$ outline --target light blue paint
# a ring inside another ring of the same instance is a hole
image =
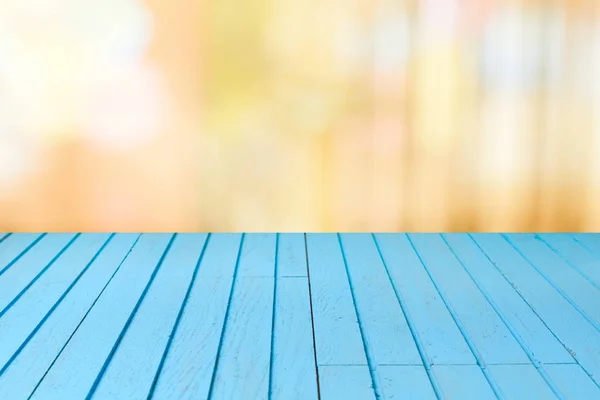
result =
[[[195,269],[207,238],[207,234],[181,234],[176,237],[142,303],[118,348],[93,394],[98,398],[143,399],[148,395],[170,334],[190,283]]]
[[[374,242],[370,234],[340,234],[349,274],[351,278],[356,299],[356,305],[360,313],[363,326],[363,333],[368,339],[368,343],[373,355],[373,368],[380,364],[390,364],[423,365],[406,320],[403,314],[381,260]]]
[[[267,398],[269,391],[269,378],[271,358],[271,348],[275,267],[276,254],[275,250],[276,242],[276,234],[247,234],[243,243],[227,313],[220,343],[217,361],[214,370],[209,394],[210,398]]]
[[[427,374],[423,366],[380,366],[378,369],[381,379],[383,396],[386,400],[409,399],[436,400],[436,395],[431,385]]]
[[[499,386],[506,399],[515,400],[528,400],[532,399],[541,400],[552,400],[557,399],[555,395],[536,370],[532,365],[492,365],[488,367],[492,376]]]
[[[573,239],[579,243],[598,258],[600,259],[600,233],[589,233],[587,234],[572,234]]]
[[[556,396],[560,399],[564,399],[564,395],[550,377],[533,351],[530,345],[529,346],[507,316],[493,299],[490,294],[481,284],[471,271],[467,268],[464,257],[459,256],[455,250],[450,245],[448,241],[445,237],[442,237],[444,241],[454,256],[460,263],[464,270],[493,309],[525,353],[531,363],[544,381]],[[472,245],[469,240],[467,238],[467,243]],[[490,262],[486,258],[485,261]],[[534,318],[533,322],[537,322]],[[529,328],[525,328],[526,332]],[[452,236],[459,236],[457,235],[449,235]]]
[[[569,236],[564,234],[541,234],[536,236],[540,240],[548,246],[553,251],[600,291],[600,260],[595,257],[588,251]]]
[[[242,236],[241,234],[230,234],[218,233],[212,235],[205,251],[198,273],[198,278],[233,278],[239,253]]]
[[[276,234],[260,234],[252,233],[246,235],[242,252],[238,273],[240,277],[273,277],[274,273]]]
[[[417,334],[423,344],[424,352],[430,364],[476,364],[475,360],[459,330],[453,321],[451,316],[406,237],[398,234],[377,234],[376,237],[394,283],[403,298],[410,317],[415,326]]]
[[[485,364],[514,363],[529,363],[528,358],[510,332],[462,267],[440,236],[428,234],[415,234],[410,236],[427,269],[452,308],[456,316],[464,326],[466,333]]]
[[[171,235],[161,234],[143,234],[114,278],[68,343],[33,394],[32,399],[45,399],[85,398],[102,370],[105,363],[137,305],[171,240]]]
[[[56,358],[71,336],[85,317],[97,299],[118,269],[139,236],[135,234],[117,234],[75,285],[53,306],[29,335],[22,337],[22,344],[9,363],[0,366],[0,398],[14,399],[27,398]],[[27,300],[24,296],[21,300]],[[19,307],[18,303],[13,307]]]
[[[273,350],[271,395],[271,399],[290,400],[317,399],[317,382],[313,344],[309,294],[307,278],[284,277],[279,279],[277,287]],[[283,234],[282,239],[287,235]]]
[[[369,374],[369,368],[365,365],[356,365],[352,366],[322,366],[319,370],[321,400],[336,400],[340,399],[349,400],[368,400],[376,398],[372,387],[372,383]]]
[[[527,261],[541,274],[567,299],[588,319],[600,330],[600,307],[597,301],[599,290],[583,276],[577,270],[572,268],[560,257],[542,242],[533,238],[529,239],[519,239],[513,235],[505,235],[506,238]]]
[[[72,283],[85,269],[107,242],[111,235],[106,234],[89,234],[82,237],[56,261],[54,267],[50,269],[37,280],[12,307],[6,309],[4,313],[0,314],[0,357],[0,366],[7,364],[10,358],[16,353],[26,337],[35,329],[37,325],[59,299]]]
[[[546,365],[545,368],[553,380],[568,399],[577,400],[597,399],[600,398],[600,388],[593,383],[585,373],[578,365],[568,364],[555,364],[553,365]]]
[[[166,358],[164,366],[156,384],[152,399],[206,399],[208,395],[212,377],[231,287],[231,278],[219,278],[209,277],[204,279],[197,279],[191,293],[178,328]]]
[[[600,375],[600,332],[568,301],[545,279],[505,240],[499,234],[473,234],[472,236],[480,247],[489,257],[495,267],[544,322],[553,333],[569,351],[570,353],[592,377]]]
[[[273,278],[257,277],[238,277],[233,294],[229,316],[225,329],[222,346],[216,369],[212,393],[212,399],[236,399],[240,398],[263,399],[268,398],[271,337],[271,329],[273,297]]]
[[[439,383],[445,399],[450,400],[491,400],[497,398],[481,370],[477,365],[438,365],[433,367],[433,371]]]
[[[476,399],[588,399],[600,397],[600,331],[596,328],[594,304],[600,304],[600,292],[595,285],[600,257],[600,235],[566,235],[428,234],[306,234],[280,234],[141,234],[10,234],[0,241],[0,366],[0,399],[118,398],[155,399],[243,398],[254,399]]]
[[[8,237],[5,237],[0,244],[0,276],[4,273],[46,235],[41,234],[13,234]]]
[[[77,239],[77,235],[71,234],[56,234],[54,235],[47,235],[40,241],[39,246],[35,246],[18,260],[13,266],[0,276],[0,316],[14,302],[18,300],[24,293],[44,272],[50,268],[53,264],[73,242]]]
[[[293,233],[289,234],[281,234],[279,239],[278,262],[278,276],[281,277],[295,277],[293,276],[303,277],[307,276],[306,251],[305,246],[304,235],[302,234]]]
[[[573,358],[561,343],[552,333],[536,313],[494,266],[468,234],[445,234],[443,236],[455,254],[460,260],[463,266],[483,293],[502,311],[502,315],[513,328],[534,357],[541,363],[576,363]]]
[[[188,300],[165,358],[164,365],[158,377],[152,397],[158,399],[169,398],[186,399],[207,398],[209,393],[217,357],[219,353],[230,302],[233,279],[239,263],[239,258],[244,239],[242,235],[213,234],[208,244],[201,262],[196,280],[191,288]]]
[[[338,364],[361,365],[367,365],[366,358],[348,281],[338,241],[334,234],[307,234],[307,241],[310,281],[312,297],[317,360],[318,365],[334,365]]]

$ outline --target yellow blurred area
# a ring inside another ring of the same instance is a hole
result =
[[[600,231],[600,4],[594,0],[258,0],[246,2],[232,0],[170,1],[158,0],[0,0],[0,231]]]

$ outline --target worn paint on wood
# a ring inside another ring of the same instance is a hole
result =
[[[333,400],[343,399],[496,399],[545,398],[584,399],[600,397],[600,331],[596,304],[600,304],[597,267],[600,263],[600,236],[589,234],[537,234],[517,235],[483,234],[266,234],[0,234],[0,398],[35,399],[93,398],[170,399],[224,398]]]
[[[45,315],[34,329],[26,335],[17,339],[22,342],[9,361],[0,367],[0,398],[26,398],[34,389],[54,362],[75,331],[86,317],[98,299],[119,269],[139,237],[135,234],[117,234],[81,277],[71,288],[66,290],[63,295]],[[19,307],[18,303],[13,307]]]

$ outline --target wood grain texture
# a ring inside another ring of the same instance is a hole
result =
[[[379,244],[382,256],[388,267],[392,280],[403,298],[409,317],[416,327],[416,333],[423,343],[425,355],[431,364],[475,364],[475,360],[464,339],[452,319],[451,315],[445,306],[410,243],[405,235],[387,234],[377,234],[375,236]]]
[[[24,294],[17,302],[0,315],[0,359],[0,365],[5,365],[20,346],[22,342],[35,328],[38,323],[51,309],[73,282],[85,269],[107,242],[111,235],[107,234],[89,234],[82,237],[56,262],[54,267],[41,276]]]
[[[431,278],[435,282],[440,295],[445,297],[448,307],[454,313],[455,317],[464,327],[464,334],[470,341],[485,363],[495,364],[504,363],[516,364],[529,362],[528,358],[510,332],[462,267],[459,262],[439,235],[421,234],[410,234],[409,236],[416,250],[419,254]]]
[[[206,250],[198,273],[199,277],[228,278],[232,278],[235,270],[242,239],[242,234],[216,233],[218,234],[212,234]]]
[[[4,238],[0,243],[0,276],[17,261],[23,255],[33,247],[33,246],[46,235],[39,234],[21,233],[17,233]]]
[[[288,234],[281,234],[279,239],[278,256],[278,277],[298,276],[303,277],[307,276],[307,271],[305,243],[303,234],[293,233]]]
[[[368,234],[342,234],[340,240],[343,249],[349,274],[353,283],[354,292],[356,297],[356,306],[360,312],[363,325],[363,335],[368,338],[369,345],[373,353],[373,362],[377,364],[405,364],[422,365],[418,352],[402,310],[394,294],[391,284],[372,237]]]
[[[262,234],[252,233],[246,235],[240,260],[239,273],[239,277],[274,277],[274,272],[275,254],[276,238],[276,234]]]
[[[594,284],[577,270],[573,268],[563,259],[542,242],[536,239],[534,235],[528,235],[508,234],[504,236],[519,253],[525,259],[553,286],[566,298],[578,305],[576,306],[600,327],[600,309],[597,302],[597,295],[600,288],[594,286]]]
[[[88,394],[111,354],[148,284],[171,240],[173,235],[161,234],[144,234],[109,285],[56,360],[33,394],[32,399],[85,398]]]
[[[475,283],[502,312],[502,314],[537,360],[543,363],[575,363],[574,359],[541,318],[530,306],[528,302],[516,291],[472,238],[467,234],[444,234],[443,237],[449,245]]]
[[[498,234],[472,234],[473,238],[482,249],[487,254],[503,276],[544,322],[552,332],[561,342],[574,359],[597,381],[600,374],[600,332],[568,301],[546,280],[505,240]]]
[[[111,359],[101,381],[93,394],[99,398],[114,398],[143,399],[147,397],[180,308],[183,302],[207,238],[207,234],[184,234],[176,237],[132,322],[119,346],[118,350]]]
[[[311,321],[308,282],[307,278],[284,277],[278,279],[276,295],[275,324],[273,328],[272,378],[271,387],[271,398],[285,400],[317,399],[317,378],[316,374]]]
[[[236,283],[231,302],[231,308],[225,329],[220,357],[217,363],[212,393],[212,398],[219,399],[229,399],[244,398],[261,399],[268,398],[271,339],[271,329],[273,297],[273,278],[240,277]]]
[[[0,243],[0,290],[0,395],[1,399],[239,399],[462,399],[591,399],[600,397],[600,331],[594,322],[592,304],[600,304],[600,292],[592,282],[599,257],[595,254],[597,238],[585,235],[409,234],[70,234],[9,234]]]
[[[191,288],[188,300],[177,329],[173,334],[173,340],[167,353],[161,373],[158,377],[153,397],[159,399],[166,398],[189,399],[208,397],[228,308],[234,275],[238,265],[238,256],[243,245],[243,235],[213,234],[208,244],[200,266],[196,280]]]
[[[76,239],[76,235],[72,234],[57,234],[55,235],[46,235],[40,242],[40,246],[35,246],[25,254],[13,265],[0,276],[0,312],[4,311],[13,302],[50,267],[61,256],[63,251]]]
[[[44,317],[29,335],[21,338],[22,342],[18,351],[13,354],[11,362],[3,365],[0,374],[0,398],[26,398],[31,393],[55,360],[89,311],[123,261],[140,236],[136,234],[117,234],[72,289],[66,293]]]
[[[210,277],[197,281],[192,290],[180,324],[166,358],[164,367],[158,379],[153,395],[155,399],[200,399],[208,398],[212,376],[216,360],[225,315],[228,303],[231,286],[231,279]]]
[[[336,236],[331,234],[307,234],[308,260],[312,295],[314,324],[317,359],[319,365],[339,364],[362,365],[367,365],[366,358],[347,276],[345,270],[344,262]]]

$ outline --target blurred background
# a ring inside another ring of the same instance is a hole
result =
[[[596,0],[180,0],[0,0],[0,231],[399,231],[600,231],[600,3]]]

